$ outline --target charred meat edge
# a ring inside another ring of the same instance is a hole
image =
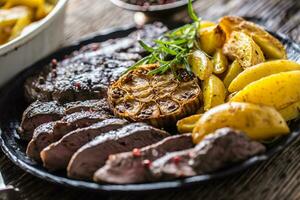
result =
[[[58,104],[59,103],[53,101],[51,102],[46,102],[36,101],[28,106],[26,110],[23,113],[22,119],[19,130],[19,134],[21,139],[28,141],[32,138],[33,130],[42,124],[49,122],[58,120],[62,118],[64,114],[64,108]]]

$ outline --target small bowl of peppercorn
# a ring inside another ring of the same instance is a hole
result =
[[[135,20],[138,24],[139,19],[136,19],[136,17],[143,17],[140,15],[144,15],[146,21],[152,21],[156,20],[165,21],[170,21],[174,20],[173,18],[177,16],[178,20],[183,18],[178,16],[180,15],[181,17],[181,13],[185,13],[186,11],[186,7],[188,3],[188,0],[111,0],[112,3],[121,8],[132,11],[137,12],[137,15],[135,15]]]

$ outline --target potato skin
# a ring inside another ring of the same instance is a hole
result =
[[[246,102],[272,106],[278,110],[282,109],[291,104],[295,102],[300,101],[300,87],[298,87],[300,84],[300,71],[290,71],[288,72],[283,72],[265,77],[249,84],[230,99],[231,102]]]
[[[216,75],[224,73],[227,70],[228,66],[228,62],[227,58],[223,53],[221,49],[217,49],[216,52],[215,52],[212,60],[214,67],[213,73],[218,74]]]
[[[223,47],[223,51],[225,55],[232,59],[236,59],[244,69],[265,61],[265,59],[263,53],[260,48],[253,40],[250,36],[243,32],[242,32],[235,31],[231,33],[229,38],[226,42]]]
[[[225,87],[228,88],[231,83],[243,70],[243,69],[240,65],[237,60],[236,61],[235,59],[229,67],[223,80]]]
[[[180,134],[181,133],[191,133],[193,130],[196,124],[202,115],[203,114],[194,114],[196,115],[192,115],[188,117],[182,119],[177,122],[177,128]]]
[[[198,32],[198,38],[199,44],[202,50],[206,53],[210,55],[213,55],[217,48],[221,48],[222,47],[224,43],[226,38],[225,34],[219,25],[214,25],[216,26],[211,26],[201,29]]]
[[[283,59],[287,58],[286,52],[284,47],[281,42],[266,31],[265,31],[263,27],[261,27],[254,23],[247,21],[240,17],[234,16],[225,16],[219,20],[219,24],[225,33],[226,33],[227,39],[233,31],[243,31],[251,36],[255,42],[259,45],[262,50],[267,58],[272,59]]]
[[[287,121],[289,121],[295,119],[300,116],[300,101],[296,102],[280,110],[279,111],[283,118]]]
[[[203,114],[197,123],[193,131],[193,139],[196,144],[202,140],[204,136],[211,133],[220,128],[228,127],[240,130],[246,133],[251,139],[258,140],[263,140],[282,135],[289,134],[289,128],[285,121],[279,113],[272,107],[253,104],[247,103],[242,103],[234,102],[232,103],[228,103],[215,107]]]
[[[214,22],[208,21],[201,21],[199,30],[197,31],[202,31],[200,30],[208,27],[210,27],[218,25]]]
[[[203,99],[204,103],[204,110],[206,111],[210,109],[211,108],[224,103],[225,102],[226,94],[226,89],[223,83],[219,78],[214,75],[211,75],[208,79],[202,82]]]
[[[300,64],[297,63],[293,61],[285,60],[272,60],[274,61],[270,61],[258,64],[249,68],[248,68],[238,75],[231,83],[228,88],[229,92],[233,92],[238,91],[242,89],[249,84],[262,78],[270,75],[282,72],[297,70],[300,70]]]
[[[209,78],[213,71],[213,65],[209,58],[203,52],[199,50],[196,50],[190,55],[188,59],[192,69],[193,73],[201,80],[205,80]]]

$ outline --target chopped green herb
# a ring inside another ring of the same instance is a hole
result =
[[[190,24],[187,24],[172,31],[168,32],[158,39],[154,41],[155,45],[152,47],[142,41],[139,41],[140,44],[146,51],[150,53],[149,55],[140,60],[128,69],[125,73],[136,68],[141,65],[158,63],[159,67],[156,69],[149,72],[151,75],[164,73],[170,69],[175,75],[178,67],[184,67],[187,71],[191,72],[191,70],[187,58],[192,49],[199,49],[199,45],[197,44],[196,37],[197,31],[200,26],[200,18],[196,14],[192,6],[192,0],[189,0],[188,5],[188,12],[190,17],[194,22]]]

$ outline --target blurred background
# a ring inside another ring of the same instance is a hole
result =
[[[288,33],[290,37],[297,41],[300,41],[300,37],[299,33],[300,29],[300,0],[219,0],[198,0],[194,3],[194,7],[199,15],[204,19],[215,20],[224,15],[229,15],[227,14],[258,18],[262,18],[264,25],[282,33]],[[134,12],[128,11],[117,7],[108,0],[90,0],[86,1],[80,0],[70,0],[68,8],[66,22],[66,42],[68,43],[75,40],[80,36],[106,28],[120,26],[133,23]]]

